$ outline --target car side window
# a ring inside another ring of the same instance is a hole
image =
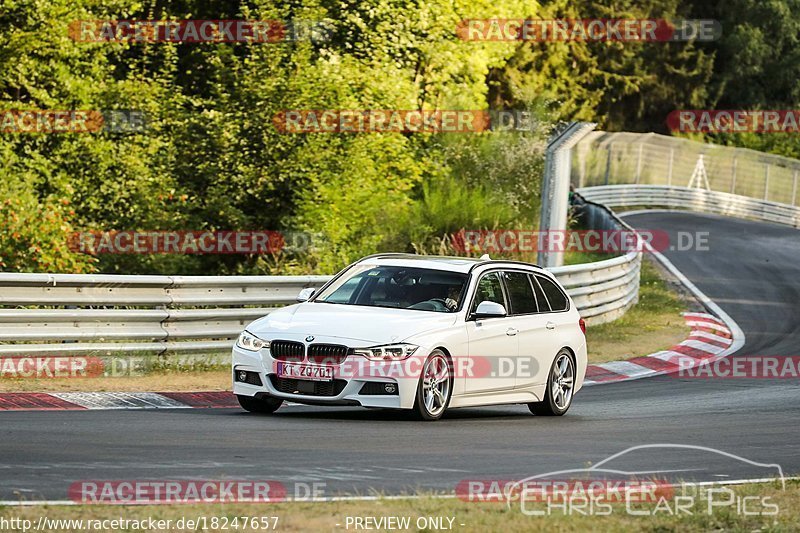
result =
[[[507,308],[502,288],[502,284],[499,272],[491,272],[481,277],[477,284],[476,293],[470,312],[475,312],[479,304],[484,301],[488,301],[500,304]]]
[[[551,309],[546,297],[535,275],[531,274],[529,278],[534,290],[538,307],[538,311],[541,313],[547,313],[551,311]]]
[[[537,313],[537,306],[532,287],[527,274],[522,272],[509,271],[504,272],[508,294],[510,302],[510,313],[515,315]]]
[[[561,289],[551,280],[544,276],[536,276],[546,296],[552,311],[555,312],[564,311],[568,309],[568,299]]]

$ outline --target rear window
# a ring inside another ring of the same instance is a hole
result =
[[[511,314],[528,314],[537,312],[537,307],[532,288],[527,273],[509,271],[505,272],[506,284],[509,295],[511,310]]]
[[[545,294],[550,305],[551,310],[555,312],[568,310],[568,299],[561,289],[551,280],[543,276],[537,276],[536,277],[540,283],[541,287]]]

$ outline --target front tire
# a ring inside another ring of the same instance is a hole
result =
[[[276,398],[269,398],[263,399],[241,395],[236,395],[239,403],[242,408],[249,412],[264,414],[272,414],[283,404],[283,400]]]
[[[563,348],[557,355],[549,372],[544,401],[528,403],[529,410],[534,414],[541,416],[562,416],[567,412],[572,403],[575,379],[575,363],[570,352]]]
[[[452,393],[453,378],[451,362],[444,352],[437,349],[429,355],[423,367],[417,389],[414,410],[419,418],[426,421],[431,421],[440,419],[448,408]]]

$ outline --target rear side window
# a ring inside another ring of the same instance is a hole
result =
[[[530,277],[531,282],[534,288],[536,299],[538,303],[538,309],[540,313],[546,313],[551,311],[550,307],[542,289],[537,281],[535,276],[531,274]]]
[[[537,307],[530,281],[527,274],[519,272],[508,271],[504,273],[511,307],[511,314],[528,314],[537,312]]]
[[[545,276],[536,276],[546,296],[551,308],[551,310],[555,312],[568,310],[568,301],[566,296],[560,288],[552,281]]]

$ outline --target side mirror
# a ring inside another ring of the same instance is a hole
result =
[[[477,319],[486,318],[497,318],[506,316],[507,312],[503,305],[489,301],[483,301],[478,306],[476,310],[473,314],[473,317]]]
[[[313,296],[316,291],[316,288],[305,288],[301,290],[296,298],[296,301],[301,303],[309,300]]]

